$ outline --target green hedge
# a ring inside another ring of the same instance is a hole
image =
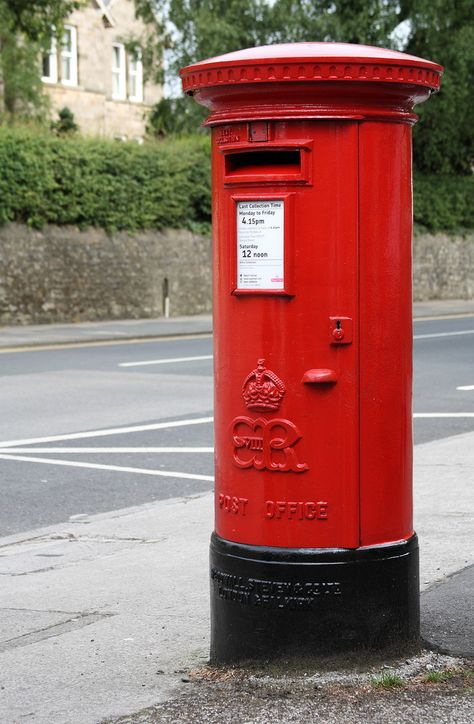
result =
[[[97,226],[108,230],[121,229],[127,230],[173,228],[185,227],[204,232],[209,232],[211,217],[210,173],[210,150],[208,137],[199,136],[153,142],[140,146],[134,144],[77,137],[63,139],[50,134],[24,129],[0,129],[0,223],[16,221],[40,228],[46,224],[72,224],[80,227]],[[416,226],[429,231],[458,232],[474,228],[474,177],[427,176],[416,174],[414,181],[414,217]]]
[[[474,229],[474,176],[454,176],[428,175],[414,174],[414,219],[415,225],[431,232],[444,231],[453,233],[466,231]]]
[[[76,137],[63,140],[49,134],[20,129],[0,129],[0,222],[17,221],[39,228],[48,223],[61,225],[96,226],[109,230],[120,229],[130,230],[171,227],[176,228],[184,227],[208,232],[211,218],[209,139],[204,137],[176,139],[142,145]]]

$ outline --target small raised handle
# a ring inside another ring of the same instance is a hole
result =
[[[337,382],[337,376],[335,371],[331,369],[321,368],[316,369],[310,369],[305,372],[302,379],[302,383],[307,384],[333,384]]]

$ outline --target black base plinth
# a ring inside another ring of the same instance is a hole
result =
[[[279,658],[298,659],[361,650],[376,652],[389,649],[402,653],[415,649],[419,641],[419,587],[418,544],[416,535],[403,542],[356,549],[290,549],[245,545],[226,541],[213,534],[210,551],[211,577],[211,662],[233,664],[246,661],[262,662]]]

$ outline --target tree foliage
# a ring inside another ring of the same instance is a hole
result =
[[[421,119],[414,132],[414,155],[416,168],[425,173],[470,173],[474,162],[474,128],[470,116],[472,105],[470,85],[474,72],[474,6],[472,0],[405,0],[275,0],[272,4],[266,0],[139,0],[142,7],[146,6],[150,12],[157,13],[170,30],[167,42],[169,49],[169,73],[176,78],[178,68],[205,58],[256,45],[283,42],[328,41],[359,43],[394,48],[435,61],[446,67],[440,94],[418,109]],[[185,116],[192,122],[192,114]]]
[[[271,9],[268,3],[264,0],[169,0],[169,17],[174,27],[173,38],[174,42],[171,66],[172,70],[197,60],[242,48],[265,44],[268,40],[268,34],[270,27]],[[161,11],[164,12],[167,3],[165,2]]]
[[[122,39],[128,52],[140,52],[142,60],[145,81],[150,80],[156,83],[162,83],[164,79],[163,52],[170,47],[170,37],[167,28],[166,14],[159,11],[159,4],[153,0],[130,0],[135,3],[135,16],[143,21],[144,29],[139,35],[129,34]]]
[[[42,93],[39,65],[40,51],[48,49],[54,28],[60,35],[65,18],[76,8],[80,6],[82,0],[0,0],[0,82],[4,113],[11,118],[17,115],[32,115],[43,110],[45,102]]]
[[[53,27],[60,28],[69,14],[81,4],[81,0],[33,0],[0,0],[0,9],[2,24],[6,24],[9,31],[15,33],[21,33],[31,41],[41,41],[50,38]]]
[[[272,29],[271,42],[294,42],[327,41],[389,46],[394,42],[388,37],[399,22],[400,10],[399,3],[392,0],[276,0],[271,15]]]
[[[405,18],[399,0],[275,0],[271,2],[267,0],[139,0],[140,4],[158,14],[170,28],[171,50],[170,72],[176,73],[179,68],[190,63],[227,52],[263,44],[312,41],[332,41],[392,46],[395,40],[390,37],[393,30]]]
[[[131,36],[123,38],[129,51],[140,48],[143,60],[145,80],[163,81],[163,53],[167,60],[167,73],[176,87],[178,68],[205,58],[248,47],[279,42],[332,41],[368,44],[395,48],[433,60],[445,66],[441,92],[428,103],[417,108],[421,120],[414,131],[414,156],[416,168],[423,173],[470,174],[474,163],[474,125],[471,121],[471,79],[474,74],[474,0],[363,0],[129,0],[135,4],[136,15],[144,21],[145,30],[139,37]],[[3,111],[10,117],[42,111],[44,102],[37,59],[41,50],[49,46],[53,26],[59,35],[65,19],[83,0],[0,0],[0,85],[2,89]],[[156,135],[163,136],[173,131],[183,133],[198,128],[203,114],[198,107],[178,98],[160,102],[153,112],[150,127]]]
[[[192,98],[183,95],[175,98],[162,98],[154,107],[149,115],[147,129],[149,134],[158,138],[164,138],[172,134],[184,135],[198,133],[202,130],[202,123],[207,115],[206,110],[194,102]]]
[[[405,51],[431,59],[446,67],[440,92],[427,103],[419,107],[420,123],[415,127],[414,142],[414,161],[417,168],[428,173],[437,172],[471,174],[474,162],[474,125],[471,120],[473,107],[471,86],[474,75],[474,6],[472,0],[453,0],[448,4],[443,0],[408,0],[405,12],[410,19],[410,33]]]

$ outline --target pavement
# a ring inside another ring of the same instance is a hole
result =
[[[147,339],[195,334],[207,334],[212,332],[212,315],[195,315],[195,316],[132,320],[119,320],[96,322],[87,322],[63,324],[49,324],[0,327],[0,349],[55,345],[60,344],[81,344],[107,341]],[[417,302],[412,306],[415,319],[443,316],[474,315],[474,300],[445,300],[441,301]]]
[[[284,666],[246,669],[212,668],[207,664],[209,647],[208,547],[213,521],[211,493],[156,502],[93,516],[76,516],[64,523],[0,539],[0,723],[90,724],[235,722],[239,724],[268,724],[278,722],[456,722],[473,722],[474,590],[474,540],[472,524],[474,494],[474,432],[416,445],[414,462],[415,492],[415,525],[420,541],[423,650],[407,658],[329,660],[297,670]],[[182,334],[202,334],[210,332],[210,317],[7,328],[1,329],[2,347],[89,343],[103,339],[127,339]],[[474,302],[439,302],[416,306],[415,316],[474,314]]]
[[[212,330],[212,315],[194,315],[196,316],[132,320],[118,320],[98,322],[87,322],[63,324],[50,324],[0,327],[0,349],[57,345],[62,344],[69,345],[109,341],[151,339],[158,337],[172,337],[176,336],[209,334]]]

